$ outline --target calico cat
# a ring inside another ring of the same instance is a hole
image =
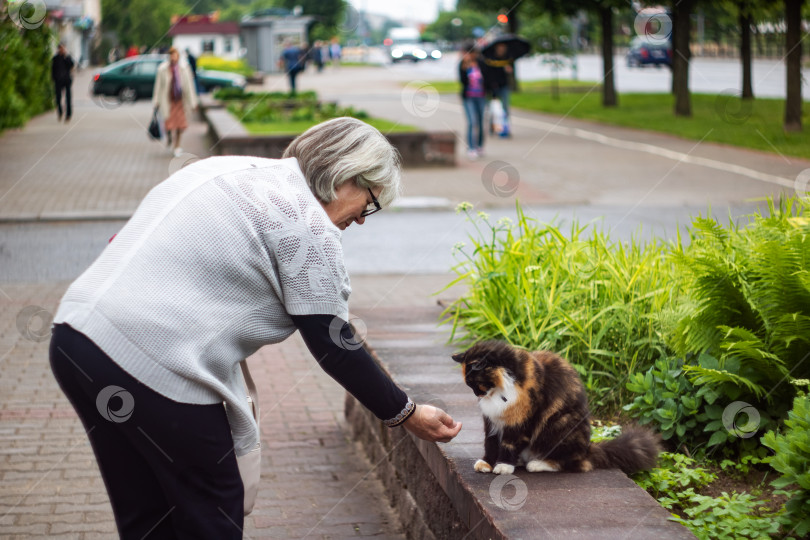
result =
[[[646,429],[638,427],[626,427],[618,438],[598,443],[590,443],[590,414],[584,387],[576,371],[565,359],[549,351],[528,352],[500,341],[478,342],[465,352],[453,355],[453,359],[461,364],[465,381],[479,399],[479,405],[484,416],[485,438],[484,457],[474,464],[475,470],[483,473],[512,474],[520,458],[529,472],[554,471],[584,472],[597,468],[618,468],[628,474],[654,467],[660,450],[658,436]]]

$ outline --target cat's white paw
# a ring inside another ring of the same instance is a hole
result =
[[[503,463],[497,463],[493,470],[493,473],[498,474],[504,474],[509,475],[513,474],[514,470],[514,465]]]
[[[526,470],[529,472],[555,472],[559,471],[559,467],[551,464],[543,460],[530,460],[526,465]]]
[[[477,472],[488,473],[492,472],[492,467],[485,461],[479,458],[474,465],[474,470]]]

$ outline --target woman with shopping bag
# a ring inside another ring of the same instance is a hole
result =
[[[194,83],[194,77],[188,64],[180,60],[180,53],[176,48],[172,47],[169,52],[169,59],[159,65],[155,81],[152,100],[153,108],[158,108],[159,113],[163,120],[167,136],[167,144],[176,158],[183,153],[180,143],[181,134],[188,126],[188,121],[199,102]]]

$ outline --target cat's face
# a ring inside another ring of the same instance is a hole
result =
[[[465,382],[473,391],[476,396],[481,397],[486,395],[494,388],[502,388],[504,375],[510,375],[509,364],[512,356],[507,345],[500,342],[488,341],[478,343],[466,351],[452,356],[453,360],[461,364]]]

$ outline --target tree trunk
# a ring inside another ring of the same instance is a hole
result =
[[[612,8],[609,6],[599,6],[599,13],[601,22],[602,38],[601,46],[603,61],[603,70],[604,74],[603,79],[602,101],[603,107],[616,107],[618,104],[618,98],[616,93],[615,84],[613,58],[614,47],[613,46],[613,15]]]
[[[675,2],[673,9],[674,19],[673,23],[674,33],[673,62],[673,88],[675,96],[675,116],[691,117],[691,103],[689,87],[689,60],[691,55],[689,46],[691,27],[691,15],[695,0],[681,0]]]
[[[672,27],[671,25],[670,43],[673,47],[673,51],[672,52],[673,56],[670,63],[670,71],[672,76],[671,81],[671,86],[670,93],[674,96],[676,92],[675,87],[675,79],[676,81],[675,72],[678,66],[680,68],[680,63],[677,67],[674,61],[674,42],[675,44],[677,30],[676,26],[677,14],[674,9],[670,11]]]
[[[785,107],[784,130],[790,132],[797,132],[802,131],[801,58],[802,54],[801,45],[801,9],[803,0],[785,0],[785,17],[787,26],[785,38],[786,55],[785,59],[786,67],[786,79],[787,89]]]
[[[752,84],[751,47],[751,30],[752,18],[746,7],[743,3],[738,3],[739,15],[739,23],[741,32],[740,51],[740,55],[742,66],[742,99],[754,99]]]

